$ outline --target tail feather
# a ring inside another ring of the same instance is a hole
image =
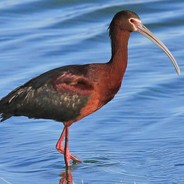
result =
[[[9,94],[0,100],[0,122],[2,122],[11,117],[12,116],[11,112],[11,108],[10,101],[12,97],[12,93]]]
[[[3,114],[1,112],[0,117],[0,122],[2,122],[4,118],[3,119]]]
[[[3,117],[2,102],[0,99],[0,122],[2,122],[4,118]]]
[[[7,114],[5,114],[1,113],[0,116],[0,122],[2,122],[11,117],[13,115]]]
[[[10,92],[7,96],[3,97],[0,101],[0,122],[4,121],[12,116],[16,115],[15,114],[16,109],[17,111],[18,106],[20,106],[19,101],[23,101],[27,94],[27,93],[30,89],[31,88],[27,88],[23,86],[21,86],[17,88]],[[16,100],[19,99],[21,100]]]
[[[0,101],[0,122],[2,122],[11,117],[11,116],[13,116],[8,113],[6,113],[6,109],[8,109],[7,105],[6,104],[2,98]]]

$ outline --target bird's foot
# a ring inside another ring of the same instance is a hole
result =
[[[68,154],[69,156],[67,157],[70,157],[66,159],[69,160],[71,159],[73,161],[73,165],[74,164],[82,163],[80,162],[82,161],[75,156],[69,152]],[[60,148],[58,149],[57,150],[62,154],[64,154],[64,148]]]
[[[76,164],[81,163],[81,161],[76,157],[69,152],[65,152],[67,153],[65,154],[64,155],[65,160],[66,168],[70,168],[71,164],[70,165],[70,160],[74,161],[71,163]]]

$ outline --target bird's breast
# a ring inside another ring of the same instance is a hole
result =
[[[112,100],[119,90],[121,85],[116,85],[118,86],[110,87],[106,90],[104,90],[104,92],[102,96],[101,97],[103,105],[104,105],[110,101]]]

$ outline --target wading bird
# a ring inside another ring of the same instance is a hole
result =
[[[67,169],[70,165],[70,160],[76,162],[80,162],[79,159],[70,153],[68,141],[69,133],[69,128],[72,123],[76,122],[88,115],[94,112],[113,99],[113,98],[120,88],[125,71],[126,71],[128,54],[128,42],[131,32],[139,32],[148,38],[156,44],[165,52],[172,62],[178,75],[180,74],[180,70],[175,59],[165,45],[148,30],[142,23],[138,15],[130,10],[124,10],[117,13],[112,20],[109,27],[109,33],[111,41],[112,53],[110,60],[106,63],[100,63],[80,65],[75,65],[65,66],[54,69],[42,74],[39,76],[34,78],[11,92],[0,101],[0,106],[1,122],[13,116],[26,116],[30,118],[36,118],[51,119],[59,122],[63,122],[64,126],[61,136],[56,145],[57,150],[64,155],[65,162]]]

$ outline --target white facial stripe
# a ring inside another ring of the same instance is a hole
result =
[[[140,24],[141,22],[141,20],[134,18],[130,18],[129,21],[133,26],[134,27],[134,31],[137,31],[137,26],[136,28],[137,24]]]

